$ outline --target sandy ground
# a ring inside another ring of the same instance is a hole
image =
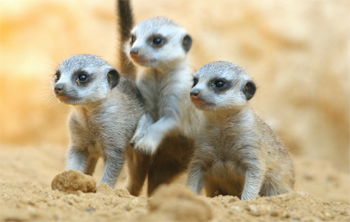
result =
[[[0,147],[0,221],[12,222],[17,221],[261,221],[350,221],[350,175],[339,172],[324,162],[294,157],[297,179],[296,192],[280,196],[259,198],[251,201],[241,201],[235,197],[229,196],[220,196],[213,198],[194,195],[183,186],[185,176],[181,177],[171,185],[161,187],[151,199],[143,195],[139,197],[131,196],[124,187],[126,182],[126,176],[122,174],[115,190],[103,185],[97,186],[97,193],[87,193],[67,194],[56,190],[52,190],[50,184],[55,175],[64,170],[64,164],[65,150],[57,147]],[[98,180],[102,169],[100,163],[94,178]]]

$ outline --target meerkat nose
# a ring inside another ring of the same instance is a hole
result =
[[[194,89],[190,92],[190,96],[196,98],[197,98],[200,93],[200,90],[196,89]]]
[[[140,55],[139,54],[139,49],[137,48],[132,48],[130,51],[130,55],[131,57],[136,56]]]
[[[56,94],[61,94],[64,90],[64,84],[63,83],[59,83],[55,85],[54,90]]]

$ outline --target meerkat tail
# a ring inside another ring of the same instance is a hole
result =
[[[124,49],[125,44],[130,38],[130,33],[132,28],[134,24],[133,14],[132,9],[130,5],[130,1],[128,0],[118,0],[117,3],[117,13],[119,29],[120,38],[119,41],[119,63],[121,72],[126,75],[134,79],[135,79],[135,74],[136,70],[135,66],[130,60]]]

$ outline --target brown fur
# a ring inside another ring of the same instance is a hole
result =
[[[193,154],[194,146],[193,141],[181,135],[173,135],[171,136],[167,136],[162,142],[156,154],[152,156],[143,153],[132,148],[127,151],[127,159],[129,176],[128,189],[131,194],[136,196],[140,194],[143,185],[146,178],[147,178],[147,193],[150,197],[159,185],[172,182],[178,175],[186,170]]]

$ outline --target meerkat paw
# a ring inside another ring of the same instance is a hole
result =
[[[144,133],[140,131],[139,131],[137,132],[136,132],[130,141],[131,144],[134,145],[138,143],[144,136]]]
[[[156,151],[160,143],[159,139],[155,136],[151,134],[147,134],[139,140],[136,144],[134,148],[138,150],[147,154],[154,154]]]
[[[148,115],[144,114],[139,121],[138,125],[133,137],[132,138],[130,143],[134,145],[138,143],[145,135],[145,134],[150,126],[151,126],[153,122],[152,118]]]

